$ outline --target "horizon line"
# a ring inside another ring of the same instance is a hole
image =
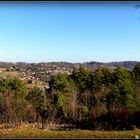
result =
[[[81,62],[77,62],[63,61],[44,61],[34,62],[20,61],[0,61],[0,63],[26,63],[30,64],[35,63],[35,64],[44,63],[66,63],[77,64],[82,63],[80,64],[89,63],[93,63],[91,62],[100,63],[113,63],[118,62],[116,63],[127,62],[140,62],[140,61],[136,60],[128,60],[114,61],[102,62],[104,61],[96,61],[92,60],[94,61],[87,61]]]

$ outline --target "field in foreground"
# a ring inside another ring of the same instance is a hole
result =
[[[25,125],[27,126],[24,126],[16,128],[4,129],[0,129],[0,138],[132,138],[136,135],[138,135],[140,138],[140,129],[120,131],[109,131],[85,130],[62,130],[64,131],[58,130],[51,130],[43,129],[45,130],[35,128],[31,126]]]

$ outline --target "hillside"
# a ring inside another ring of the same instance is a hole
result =
[[[58,73],[65,73],[70,74],[72,71],[74,67],[79,67],[81,64],[86,66],[86,67],[92,71],[94,71],[98,66],[109,67],[107,68],[112,69],[116,68],[117,65],[121,65],[125,68],[132,70],[135,65],[136,65],[137,61],[131,61],[113,62],[108,63],[98,62],[93,61],[91,62],[77,63],[59,62],[49,62],[33,63],[19,62],[15,63],[9,62],[0,62],[0,72],[4,74],[4,76],[10,75],[11,76],[17,76],[22,80],[28,83],[34,82],[35,83],[43,81],[43,82],[47,82],[49,79],[51,75]]]

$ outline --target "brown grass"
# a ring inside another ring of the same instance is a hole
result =
[[[53,130],[43,129],[45,130],[35,128],[34,125],[29,125],[25,124],[23,125],[15,128],[11,128],[7,129],[3,128],[0,129],[0,138],[131,138],[135,136],[136,135],[140,136],[140,129],[138,129],[127,131],[106,131],[82,130],[69,130],[71,131],[66,130],[62,131],[58,130]]]

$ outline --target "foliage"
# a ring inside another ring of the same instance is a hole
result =
[[[30,139],[35,138],[40,139],[38,138],[45,139],[64,138],[69,139],[82,138],[89,139],[87,138],[96,139],[102,138],[113,139],[124,139],[128,138],[129,139],[133,138],[133,140],[135,135],[140,136],[140,129],[131,130],[119,131],[109,131],[101,130],[103,131],[93,130],[70,130],[72,131],[67,130],[63,131],[59,130],[42,130],[35,128],[34,127],[32,124],[22,124],[24,125],[19,126],[17,130],[17,128],[8,129],[0,129],[0,138],[4,139],[8,138],[7,139],[19,138],[20,139],[25,138]],[[24,126],[26,125],[26,127]]]
[[[26,103],[26,101],[24,99],[26,92],[26,88],[24,84],[23,85],[22,81],[16,78],[6,78],[8,79],[4,79],[0,80],[0,84],[1,100],[1,105],[2,113],[4,113],[2,117],[0,118],[4,118],[6,119],[0,121],[5,121],[12,122],[12,123],[21,121],[26,113],[26,107],[25,109]]]
[[[134,75],[135,73],[135,78],[138,79],[140,79],[140,62],[136,64],[133,70]]]
[[[75,83],[79,88],[81,92],[85,91],[88,86],[87,81],[88,83],[89,75],[89,71],[85,69],[85,68],[82,64],[79,69],[74,69],[72,75],[73,76],[71,76]]]
[[[26,97],[27,100],[30,100],[37,113],[38,116],[36,117],[41,117],[42,121],[42,128],[44,128],[45,119],[46,121],[48,117],[48,111],[46,103],[46,98],[43,92],[40,88],[36,87],[35,87],[29,91],[27,96]]]
[[[64,74],[57,74],[59,75],[54,75],[52,76],[49,84],[50,84],[51,91],[54,97],[54,98],[53,102],[55,106],[58,110],[58,114],[57,112],[58,117],[62,117],[63,118],[68,119],[68,114],[71,114],[71,110],[70,106],[72,106],[73,99],[72,98],[73,87],[73,83],[71,79],[68,75]]]
[[[138,125],[135,118],[139,118],[138,100],[139,94],[137,94],[139,87],[140,64],[139,63],[134,67],[133,71],[126,69],[121,66],[117,66],[117,68],[111,71],[106,67],[102,67],[100,66],[93,72],[87,69],[87,67],[82,65],[78,68],[74,68],[71,75],[59,73],[51,76],[49,83],[49,89],[44,90],[40,87],[30,87],[28,90],[26,86],[20,79],[16,78],[0,78],[0,111],[1,117],[0,119],[1,123],[7,122],[10,123],[25,121],[30,122],[36,122],[40,123],[41,119],[42,128],[46,128],[45,127],[46,122],[54,119],[56,123],[65,123],[88,129],[98,128],[99,129],[130,129],[132,124]]]

